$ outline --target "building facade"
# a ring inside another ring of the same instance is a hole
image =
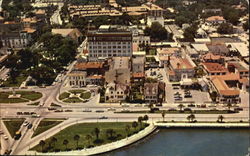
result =
[[[117,29],[117,27],[107,26],[102,26],[98,31],[90,32],[87,35],[87,45],[89,53],[89,60],[96,60],[99,58],[109,58],[118,56],[123,57],[121,56],[126,56],[131,57],[132,55],[132,34],[130,31],[122,30]]]

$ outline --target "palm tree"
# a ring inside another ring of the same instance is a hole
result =
[[[64,144],[67,150],[67,146],[69,142],[66,138],[64,141],[63,139],[63,146]]]
[[[57,142],[57,138],[56,137],[52,137],[51,142],[54,143],[54,147],[56,142]]]
[[[74,138],[74,139],[76,142],[76,149],[78,146],[78,144],[80,137],[79,135],[75,135]]]
[[[230,109],[232,106],[232,104],[230,103],[227,104],[228,110],[229,112],[230,110]]]
[[[99,128],[95,128],[94,131],[93,131],[96,136],[97,141],[99,138],[100,129]]]
[[[220,115],[218,117],[218,121],[222,123],[224,118],[224,116]]]
[[[183,111],[182,110],[184,106],[183,104],[180,104],[178,105],[179,111]]]
[[[187,116],[187,120],[189,120],[189,122],[193,122],[194,118],[195,120],[195,115],[193,114],[189,114],[191,115]]]
[[[138,119],[138,123],[140,124],[140,128],[142,128],[142,125],[143,117],[139,116]]]
[[[136,131],[136,127],[137,129],[138,124],[135,120],[132,124],[132,126]]]
[[[126,125],[126,128],[125,129],[127,133],[127,137],[129,135],[130,131],[130,125]]]
[[[164,121],[164,120],[166,112],[164,109],[161,114],[163,119],[163,123]]]
[[[92,136],[88,134],[88,135],[85,136],[85,138],[88,142],[89,146],[90,144],[90,142],[92,138]]]
[[[39,144],[41,147],[41,151],[43,151],[43,148],[45,144],[45,141],[44,140],[40,140]]]
[[[108,137],[113,138],[113,134],[117,133],[112,129],[107,129],[106,132],[107,136],[110,136]]]
[[[148,115],[144,115],[143,120],[146,121],[146,124],[148,119],[149,119]]]
[[[151,102],[148,106],[150,110],[150,112],[154,112],[152,111],[153,109],[153,104]]]

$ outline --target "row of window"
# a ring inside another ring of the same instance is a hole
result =
[[[131,48],[131,46],[129,45],[127,46],[89,46],[89,49],[113,49],[111,48],[115,49],[118,48],[119,49],[123,48],[123,49],[127,48]]]
[[[98,45],[110,45],[114,44],[123,45],[121,44],[126,45],[131,43],[129,42],[89,42],[89,44]]]
[[[112,50],[114,51],[109,50],[105,51],[107,50],[97,50],[99,51],[95,50],[90,50],[90,53],[92,53],[96,54],[94,53],[103,54],[101,53],[105,54],[109,53],[107,54],[118,53],[122,53],[120,52],[126,53],[126,52],[130,53],[130,50]]]

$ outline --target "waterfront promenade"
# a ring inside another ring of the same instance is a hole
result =
[[[24,154],[29,155],[79,155],[94,155],[108,152],[127,146],[136,142],[144,138],[149,135],[153,132],[158,128],[248,128],[250,127],[249,123],[244,122],[244,123],[193,123],[182,123],[178,122],[174,123],[169,122],[167,123],[157,122],[153,122],[146,128],[138,133],[124,139],[111,143],[92,148],[76,151],[58,152],[44,153],[40,153],[33,151],[29,151]],[[68,124],[67,127],[69,126]]]

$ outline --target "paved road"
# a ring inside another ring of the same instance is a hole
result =
[[[58,8],[51,17],[50,20],[52,25],[53,24],[57,24],[62,25],[62,21],[60,15],[61,8],[63,7],[63,3],[59,3],[58,6]]]

